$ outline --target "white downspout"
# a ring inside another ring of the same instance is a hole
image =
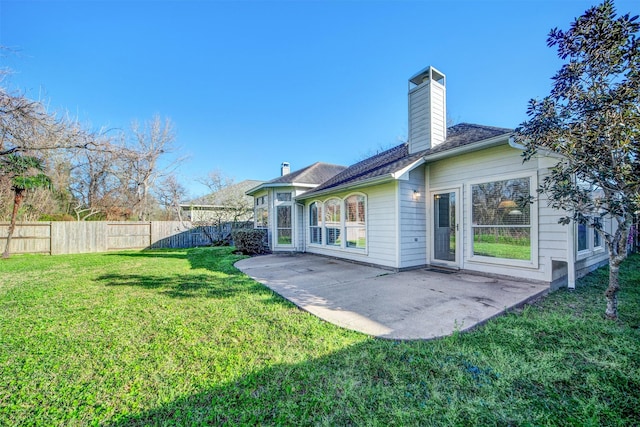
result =
[[[298,229],[302,236],[297,236],[296,242],[296,250],[300,252],[306,252],[306,230],[307,228],[305,220],[304,222],[305,217],[304,213],[305,209],[305,205],[299,202],[296,202],[295,206],[299,207],[302,213],[301,218],[298,214],[298,209],[295,210],[296,219],[294,223],[294,227]],[[297,242],[298,244],[299,242],[302,246],[298,248]],[[298,228],[298,222],[300,221],[301,226]]]
[[[576,276],[575,265],[576,252],[575,249],[575,224],[573,221],[568,225],[567,258],[568,280],[568,289],[575,289]]]

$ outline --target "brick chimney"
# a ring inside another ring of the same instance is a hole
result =
[[[429,66],[409,79],[409,91],[408,95],[409,101],[409,122],[408,126],[409,132],[409,152],[413,153],[437,146],[446,140],[446,94],[445,75],[434,68]]]
[[[290,166],[289,162],[283,162],[281,165],[281,176],[284,176],[290,173]]]

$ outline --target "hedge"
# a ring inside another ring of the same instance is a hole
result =
[[[237,250],[238,251],[246,255],[252,255],[269,253],[268,238],[267,229],[238,229],[232,231],[232,236],[234,244]]]

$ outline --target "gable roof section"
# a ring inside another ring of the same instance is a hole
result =
[[[326,192],[395,179],[395,173],[411,168],[420,162],[429,161],[430,156],[445,157],[450,151],[452,156],[465,148],[472,150],[475,145],[501,137],[505,139],[512,133],[512,129],[461,123],[447,129],[447,139],[441,144],[432,149],[428,149],[417,153],[409,154],[407,143],[402,144],[368,158],[351,166],[315,188],[298,197],[298,199],[305,199]]]
[[[513,133],[514,129],[503,128],[488,126],[465,123],[461,123],[456,125],[452,126],[447,129],[447,138],[443,143],[429,150],[426,150],[426,156],[428,156],[457,148],[467,146],[484,141]]]
[[[251,195],[262,189],[270,187],[294,186],[309,187],[315,187],[330,179],[335,175],[348,168],[344,166],[319,162],[316,163],[266,182],[247,190],[246,194]]]

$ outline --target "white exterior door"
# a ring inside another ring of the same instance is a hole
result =
[[[432,230],[431,237],[431,263],[433,264],[456,268],[460,268],[461,250],[461,241],[459,221],[460,215],[460,193],[459,189],[444,189],[446,190],[435,191],[431,193],[431,224]]]

